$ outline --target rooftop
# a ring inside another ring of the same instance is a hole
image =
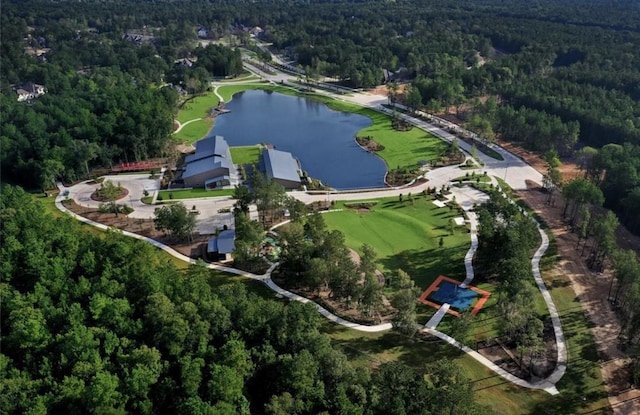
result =
[[[212,155],[212,156],[201,158],[186,164],[185,169],[181,177],[183,179],[195,176],[202,173],[222,167],[230,169],[232,168],[232,163],[229,159]]]
[[[226,158],[231,159],[228,145],[224,137],[216,135],[217,136],[210,136],[198,141],[195,143],[196,151],[194,154],[189,155],[185,158],[185,162],[190,163],[205,158],[213,156],[225,157]]]
[[[221,231],[217,237],[213,237],[209,239],[207,248],[207,252],[210,253],[228,254],[232,253],[235,248],[235,229],[230,229]]]
[[[264,149],[261,156],[262,162],[262,167],[264,168],[266,177],[270,179],[274,178],[296,182],[300,182],[300,177],[298,172],[299,168],[298,162],[293,157],[291,153],[272,149]]]

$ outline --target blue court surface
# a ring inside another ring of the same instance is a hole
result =
[[[469,308],[474,300],[479,294],[471,289],[461,288],[455,284],[446,281],[442,281],[437,290],[430,295],[430,299],[434,300],[440,303],[449,303],[454,308],[461,310]]]

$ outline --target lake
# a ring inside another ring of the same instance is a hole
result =
[[[371,121],[368,117],[331,110],[324,104],[314,100],[258,90],[237,93],[225,106],[231,112],[217,117],[210,134],[223,135],[230,146],[251,145],[261,143],[273,144],[276,149],[289,152],[299,159],[303,169],[312,177],[321,180],[324,184],[340,190],[361,188],[384,187],[384,176],[386,172],[386,165],[383,160],[359,147],[355,141],[355,136],[358,131],[370,125]]]

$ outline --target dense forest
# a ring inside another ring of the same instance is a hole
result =
[[[385,363],[375,370],[352,366],[341,351],[333,347],[328,337],[319,331],[321,317],[312,305],[268,299],[247,290],[241,282],[218,284],[229,278],[196,264],[181,272],[154,247],[113,232],[106,235],[86,234],[71,217],[54,221],[31,196],[19,188],[4,186],[0,203],[1,239],[0,294],[3,298],[0,325],[4,337],[0,357],[0,406],[5,414],[87,413],[186,414],[379,414],[487,414],[487,410],[474,405],[472,384],[457,365],[445,360],[417,369],[398,363]]]

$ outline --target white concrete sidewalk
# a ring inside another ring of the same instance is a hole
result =
[[[430,319],[425,325],[425,328],[430,329],[435,329],[437,326],[441,321],[446,314],[450,307],[450,304],[446,303],[444,303]]]

